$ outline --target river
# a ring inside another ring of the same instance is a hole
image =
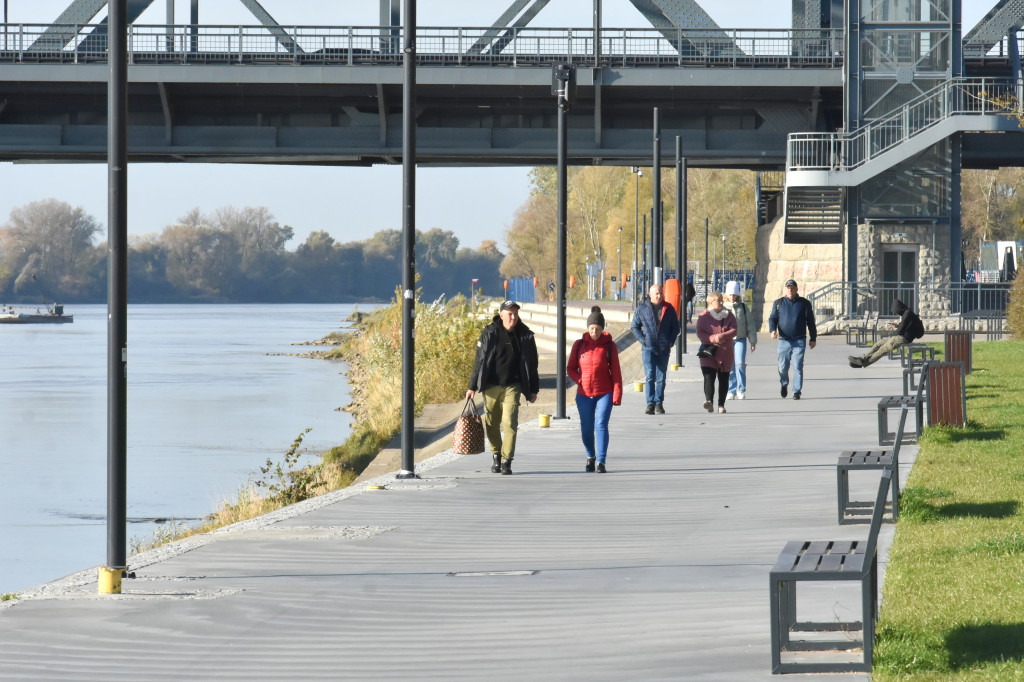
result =
[[[338,304],[310,305],[131,305],[128,311],[127,506],[128,538],[148,543],[157,529],[156,519],[199,520],[253,479],[268,458],[280,462],[296,436],[310,426],[304,445],[311,456],[342,442],[350,433],[351,415],[336,409],[350,402],[345,363],[279,355],[312,350],[294,343],[319,339],[345,326],[354,306]],[[66,306],[75,322],[62,325],[0,325],[0,593],[10,593],[106,562],[106,496],[107,424],[106,305]]]

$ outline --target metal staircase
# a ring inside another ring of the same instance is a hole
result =
[[[798,187],[786,189],[785,230],[785,243],[841,243],[843,231],[843,201],[844,189],[840,187]]]
[[[956,133],[970,131],[1020,131],[1020,126],[1013,112],[1022,100],[1022,83],[1013,79],[971,78],[953,78],[926,92],[887,115],[850,132],[822,133],[793,133],[788,136],[786,184],[786,241],[825,243],[841,241],[842,217],[841,203],[836,216],[830,206],[837,194],[834,190],[857,186],[909,159]],[[818,216],[816,225],[812,216]]]

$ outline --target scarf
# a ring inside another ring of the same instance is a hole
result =
[[[722,321],[729,315],[730,311],[724,307],[717,312],[709,308],[707,311],[710,316],[717,321]]]

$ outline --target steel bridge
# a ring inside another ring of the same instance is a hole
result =
[[[1013,114],[1022,100],[1020,26],[1024,24],[1024,0],[998,0],[981,22],[961,37],[960,0],[794,0],[791,30],[736,30],[718,27],[694,0],[630,0],[651,25],[637,28],[604,27],[600,21],[602,0],[593,0],[592,24],[582,28],[535,28],[529,23],[550,0],[515,0],[491,26],[419,27],[417,31],[417,159],[420,164],[462,166],[555,163],[557,116],[551,69],[558,63],[576,67],[576,97],[568,119],[570,164],[647,165],[652,154],[652,108],[661,110],[661,138],[667,150],[679,135],[689,165],[785,170],[786,242],[856,243],[861,230],[885,223],[895,235],[906,222],[943,226],[944,258],[957,263],[960,249],[959,182],[961,168],[1024,164],[1024,138]],[[377,26],[288,26],[271,17],[256,0],[239,0],[257,20],[252,25],[218,26],[199,24],[195,0],[191,22],[144,25],[135,22],[154,0],[128,0],[129,160],[160,162],[226,162],[361,165],[401,162],[402,37],[397,0],[381,0]],[[0,36],[0,160],[66,161],[106,159],[107,30],[105,20],[96,20],[106,0],[75,0],[52,24],[4,24]],[[851,282],[872,268],[866,248],[849,248],[845,270]]]

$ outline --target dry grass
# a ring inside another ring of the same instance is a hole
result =
[[[241,487],[234,499],[226,500],[199,527],[173,520],[158,527],[150,540],[131,539],[130,546],[133,553],[259,516],[310,496],[344,488],[352,483],[400,428],[401,402],[401,305],[394,302],[368,315],[361,314],[356,333],[347,335],[329,356],[350,362],[349,378],[353,402],[348,408],[355,416],[354,430],[346,442],[322,454],[321,462],[302,469],[291,469],[302,440],[301,434],[285,455],[282,463],[268,463],[260,482]],[[476,341],[483,324],[470,314],[465,300],[461,296],[446,303],[438,302],[416,306],[416,410],[418,415],[424,404],[452,402],[464,396],[474,357]]]

